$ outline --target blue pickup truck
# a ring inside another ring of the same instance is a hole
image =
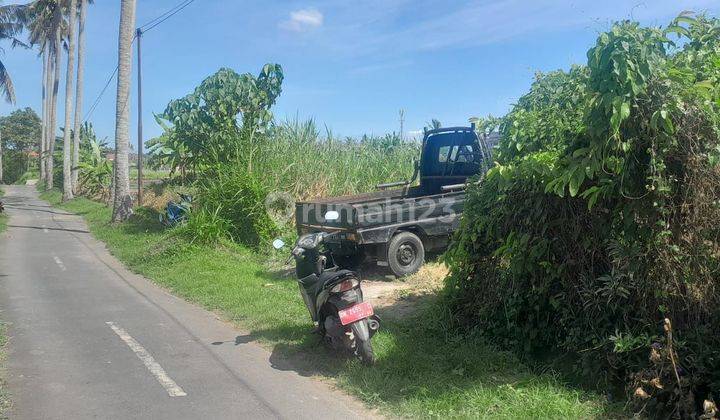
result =
[[[475,126],[443,128],[425,131],[422,142],[420,162],[416,162],[414,174],[410,180],[378,185],[378,191],[364,194],[324,198],[312,201],[296,203],[296,226],[300,235],[317,232],[337,232],[327,244],[337,265],[344,268],[354,268],[367,258],[374,260],[378,265],[386,266],[397,276],[405,276],[420,270],[427,251],[436,252],[441,251],[448,245],[451,234],[457,229],[464,204],[466,186],[469,178],[486,172],[492,163],[492,150],[497,141],[497,134],[478,136]],[[327,212],[337,212],[333,218],[326,218]]]

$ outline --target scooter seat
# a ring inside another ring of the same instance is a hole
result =
[[[337,271],[333,270],[324,271],[320,276],[313,274],[298,280],[310,296],[318,296],[321,291],[324,287],[333,285],[339,282],[346,277],[355,275],[355,273],[349,270],[342,269]]]
[[[333,285],[337,283],[346,277],[351,276],[355,276],[355,273],[349,270],[343,269],[335,271],[325,271],[320,275],[318,284],[319,283],[323,285],[333,284]]]

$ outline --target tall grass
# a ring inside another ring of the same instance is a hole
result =
[[[252,163],[253,172],[257,172],[270,191],[286,191],[297,199],[306,199],[332,195],[341,195],[372,191],[377,184],[408,179],[413,173],[413,159],[419,157],[420,145],[419,141],[403,141],[393,133],[381,137],[365,136],[358,138],[340,138],[333,135],[328,129],[323,136],[312,119],[304,121],[293,119],[276,124],[269,130],[267,138]]]

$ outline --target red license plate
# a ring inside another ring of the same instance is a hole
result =
[[[342,325],[347,325],[357,321],[371,316],[374,314],[372,306],[369,302],[363,302],[340,311],[338,313]]]

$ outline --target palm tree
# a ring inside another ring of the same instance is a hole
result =
[[[25,22],[29,33],[29,41],[31,45],[39,45],[41,51],[43,68],[42,87],[42,106],[43,110],[42,119],[42,129],[41,144],[39,156],[40,164],[40,176],[47,186],[47,173],[46,166],[51,135],[50,121],[51,117],[50,103],[52,96],[51,90],[53,66],[52,55],[52,29],[49,28],[52,22],[52,3],[39,1],[36,1],[27,6]]]
[[[7,39],[11,40],[12,47],[21,46],[26,46],[17,37],[22,31],[24,27],[23,22],[25,5],[8,5],[6,6],[0,6],[0,40]],[[13,104],[15,103],[15,95],[13,82],[5,65],[0,60],[0,93],[4,96],[6,101]],[[0,52],[5,52],[1,47]]]
[[[47,113],[48,108],[47,93],[48,85],[47,80],[49,61],[49,54],[47,46],[43,46],[41,50],[42,62],[43,66],[42,71],[42,122],[41,139],[39,151],[39,157],[40,177],[41,181],[45,182],[45,152],[47,148],[47,130],[48,122]]]
[[[56,139],[57,117],[57,104],[59,88],[62,55],[61,50],[62,37],[61,28],[59,22],[54,28],[53,42],[51,50],[54,61],[53,66],[53,74],[50,107],[51,114],[50,115],[49,141],[46,162],[46,172],[47,188],[52,188],[54,184],[54,154]],[[62,12],[55,12],[61,14]]]
[[[71,132],[73,97],[73,84],[75,76],[75,30],[77,11],[77,0],[69,0],[68,47],[68,54],[65,90],[65,110],[63,145],[63,202],[73,198],[72,169],[72,155],[73,157]]]
[[[129,193],[129,170],[128,163],[129,141],[129,100],[132,64],[132,44],[134,33],[136,0],[121,0],[121,13],[119,31],[118,76],[116,102],[115,158],[114,162],[115,172],[112,222],[125,221],[132,213],[132,199]]]
[[[35,0],[27,6],[24,19],[29,32],[29,40],[32,45],[39,45],[46,54],[47,61],[45,65],[46,71],[46,93],[45,149],[41,154],[45,161],[44,167],[45,171],[43,176],[47,188],[53,188],[53,156],[56,139],[57,117],[57,97],[59,85],[61,60],[61,44],[65,26],[62,7],[59,0]]]
[[[78,26],[78,46],[77,69],[76,94],[75,103],[75,114],[73,134],[72,182],[73,191],[76,192],[78,185],[78,175],[80,140],[83,95],[84,73],[85,37],[85,24],[87,12],[87,8],[88,0],[79,0],[79,4],[80,10]]]

